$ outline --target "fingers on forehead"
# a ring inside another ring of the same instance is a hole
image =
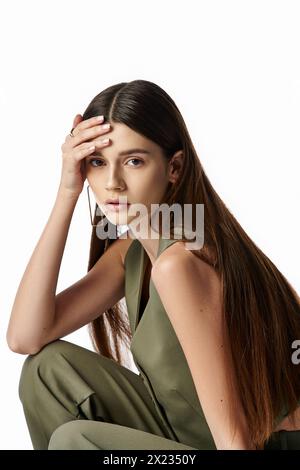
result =
[[[95,116],[90,118],[89,118],[80,122],[77,126],[78,129],[85,129],[90,127],[96,124],[100,123],[104,121],[104,117],[103,119],[98,119],[101,117],[97,116]]]

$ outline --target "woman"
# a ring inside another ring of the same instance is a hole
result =
[[[253,449],[300,448],[300,375],[294,349],[296,340],[300,338],[300,304],[298,295],[282,274],[248,236],[214,190],[199,160],[182,117],[174,101],[156,84],[142,79],[109,87],[94,98],[82,116],[76,115],[71,133],[62,145],[63,157],[61,180],[54,208],[22,279],[15,300],[6,339],[12,351],[28,354],[22,370],[19,392],[34,449]],[[57,279],[71,218],[86,178],[94,194],[96,201],[87,275],[55,296]],[[178,228],[171,213],[171,231],[167,238],[161,224],[152,229],[152,204],[165,204],[183,208],[192,204],[192,232],[199,234],[196,206],[204,206],[203,245],[187,249],[189,238],[182,230],[180,237],[174,236]],[[58,339],[89,323],[95,352]],[[140,374],[136,374],[126,367],[121,345],[129,346]],[[116,237],[113,229],[125,225],[129,228],[128,233]],[[140,220],[133,210],[138,205],[147,210]],[[122,315],[121,300],[125,296],[128,317]],[[108,198],[127,204],[106,205]],[[103,115],[110,128],[105,128],[98,115]],[[109,141],[103,142],[102,134],[107,134]],[[102,227],[108,221],[108,235]]]

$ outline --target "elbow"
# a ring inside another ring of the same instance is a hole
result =
[[[215,440],[217,450],[256,450],[256,446],[251,442],[248,434],[238,431],[240,432],[234,433],[234,437],[227,435],[225,432],[223,436],[218,435],[218,436]]]
[[[37,353],[41,350],[41,347],[39,347],[31,345],[25,345],[18,341],[14,338],[10,338],[8,334],[7,334],[6,338],[7,344],[9,348],[11,351],[19,354],[28,355],[33,355]]]

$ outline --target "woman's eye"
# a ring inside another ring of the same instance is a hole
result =
[[[102,163],[101,160],[97,159],[90,159],[88,163],[89,163],[89,165],[94,166],[98,166],[99,165],[94,165],[91,163],[97,161],[101,163]]]
[[[102,161],[98,159],[90,159],[89,161],[89,165],[93,166],[94,167],[102,166]],[[140,160],[136,158],[131,158],[133,159],[128,160],[127,164],[130,161],[135,161],[139,163],[137,164],[132,165],[135,167],[135,166],[139,166],[140,163],[143,163],[142,160]],[[101,165],[93,165],[92,162],[100,162]]]
[[[128,161],[135,161],[139,163],[142,163],[142,161],[136,158],[133,158]],[[139,166],[137,165],[132,165],[135,166]]]

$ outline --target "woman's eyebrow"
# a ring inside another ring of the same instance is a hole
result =
[[[144,154],[149,155],[151,152],[145,149],[139,148],[131,148],[133,149],[128,149],[120,152],[118,153],[118,157],[120,157],[133,154],[136,153]],[[103,156],[100,151],[95,151],[94,154],[96,154],[99,156],[103,157]]]

